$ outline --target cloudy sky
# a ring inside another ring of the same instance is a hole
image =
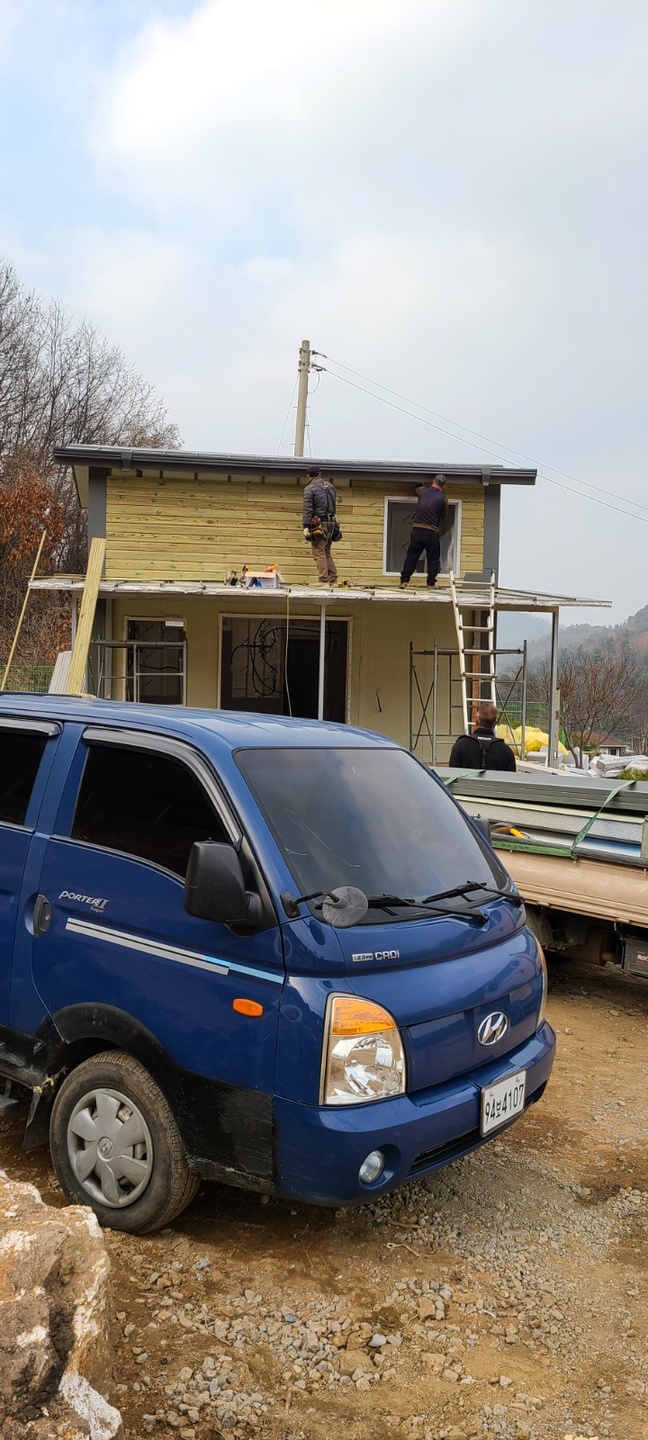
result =
[[[211,0],[1,0],[0,28],[0,248],[29,285],[61,297],[118,343],[163,396],[188,448],[290,454],[294,427],[293,390],[299,341],[307,336],[329,368],[313,380],[309,436],[313,455],[539,464],[537,489],[505,493],[502,579],[507,584],[613,600],[611,613],[582,612],[578,619],[619,620],[648,601],[645,555],[648,538],[646,462],[648,11],[644,0]]]

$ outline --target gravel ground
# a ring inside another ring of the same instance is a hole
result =
[[[542,1102],[509,1131],[477,1154],[365,1209],[335,1213],[206,1185],[189,1211],[160,1235],[141,1240],[106,1232],[115,1281],[116,1394],[130,1440],[150,1434],[157,1440],[217,1440],[221,1436],[260,1440],[329,1440],[337,1426],[348,1440],[409,1436],[416,1440],[469,1440],[478,1436],[508,1440],[562,1440],[566,1435],[641,1440],[648,1438],[648,1292],[648,986],[607,970],[555,963],[551,970],[549,1016],[559,1034],[559,1052],[554,1077]],[[45,1152],[23,1156],[15,1120],[0,1135],[0,1165],[16,1178],[31,1179],[50,1203],[62,1203]]]

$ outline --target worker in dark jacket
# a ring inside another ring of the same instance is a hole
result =
[[[319,583],[335,585],[339,574],[331,554],[331,544],[340,534],[336,518],[336,491],[332,483],[323,477],[321,467],[312,464],[307,470],[308,480],[303,497],[302,521],[304,537],[311,541],[313,557],[317,570]]]
[[[502,739],[497,737],[495,729],[498,717],[496,706],[491,702],[482,702],[477,709],[476,724],[471,735],[461,735],[454,743],[450,756],[449,765],[456,768],[516,771],[516,761],[512,748]]]
[[[427,559],[427,586],[431,588],[435,585],[440,566],[440,528],[447,510],[447,502],[444,492],[447,477],[437,473],[419,492],[410,538],[409,546],[405,559],[400,579],[401,589],[407,586],[424,549]]]

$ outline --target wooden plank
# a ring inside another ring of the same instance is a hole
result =
[[[48,689],[48,693],[57,694],[63,694],[67,693],[67,686],[72,655],[71,651],[58,652],[56,659],[54,669]]]
[[[0,685],[0,692],[5,690],[9,673],[15,654],[26,610],[30,592],[29,585],[35,579],[47,533],[45,529],[41,535],[39,546],[25,595],[9,654]]]
[[[91,543],[79,618],[65,694],[82,694],[85,681],[85,675],[100,583],[103,570],[106,551],[106,540],[102,538],[94,538]]]

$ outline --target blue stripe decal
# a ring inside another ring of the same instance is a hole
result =
[[[283,984],[283,975],[263,971],[202,952],[189,951],[170,944],[125,932],[78,917],[67,918],[65,927],[67,931],[120,947],[134,950],[160,958],[201,968],[210,968],[221,974],[227,974],[231,971],[279,985]]]
[[[226,960],[218,963],[224,963],[230,970],[281,985],[283,982],[283,975],[278,975],[274,973],[258,970],[246,965]]]

